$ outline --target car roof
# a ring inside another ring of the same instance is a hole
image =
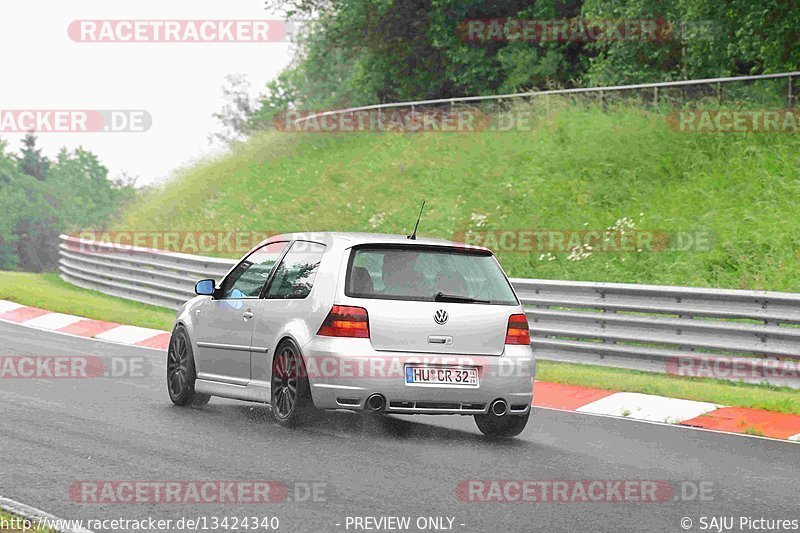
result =
[[[365,244],[407,244],[437,246],[445,246],[492,252],[487,248],[475,245],[470,245],[460,242],[419,236],[413,240],[404,235],[358,232],[296,232],[272,236],[261,243],[279,240],[304,240],[321,242],[338,241],[343,242],[347,247]]]

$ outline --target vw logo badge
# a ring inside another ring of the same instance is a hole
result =
[[[448,314],[445,310],[441,310],[441,309],[436,311],[434,315],[434,319],[437,324],[442,325],[446,323],[448,319]]]

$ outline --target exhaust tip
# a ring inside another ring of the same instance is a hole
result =
[[[508,409],[508,404],[504,401],[506,400],[498,399],[491,403],[490,408],[491,413],[498,417],[503,416],[507,413]]]
[[[384,409],[386,402],[384,397],[380,394],[374,393],[367,398],[365,404],[366,408],[371,411],[380,411]]]

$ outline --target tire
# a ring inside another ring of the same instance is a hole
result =
[[[169,396],[174,404],[182,407],[191,405],[200,406],[207,404],[210,399],[210,395],[195,392],[196,373],[191,343],[184,326],[178,324],[173,330],[167,353],[167,366],[166,379]]]
[[[491,413],[478,415],[474,415],[475,422],[479,430],[486,436],[490,438],[508,438],[517,436],[524,430],[527,424],[530,413],[530,411],[522,415],[511,415],[497,416]]]
[[[308,381],[301,353],[293,341],[284,340],[277,347],[272,364],[271,391],[270,406],[275,421],[280,425],[286,427],[296,427],[309,419],[313,409],[313,404]]]

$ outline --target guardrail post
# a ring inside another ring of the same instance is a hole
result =
[[[653,102],[654,109],[658,110],[659,98],[658,87],[654,87]]]
[[[791,108],[794,107],[793,81],[793,77],[789,75],[788,80],[787,103],[787,108]]]
[[[616,314],[616,310],[603,307],[603,314]],[[617,340],[605,338],[601,340],[605,344],[616,344]],[[606,293],[600,290],[601,299],[605,300]],[[603,329],[605,329],[605,323],[603,323]],[[601,355],[601,359],[603,358]]]

